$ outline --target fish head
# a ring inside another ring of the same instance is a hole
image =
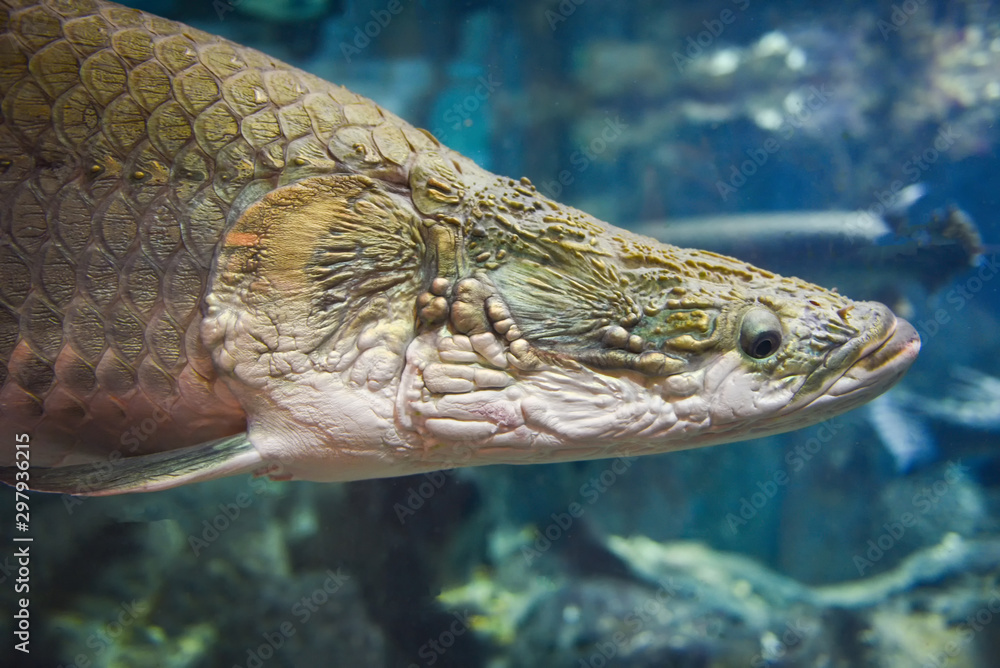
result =
[[[529,428],[533,452],[518,451],[519,443],[499,455],[507,461],[580,459],[685,449],[784,432],[820,422],[869,401],[899,380],[918,354],[920,342],[915,329],[880,303],[853,301],[836,292],[796,278],[780,276],[733,258],[699,250],[679,248],[603,224],[580,211],[545,200],[544,208],[526,207],[528,213],[485,209],[471,238],[469,290],[487,316],[474,324],[453,316],[451,335],[495,336],[505,351],[517,396],[517,410]],[[464,309],[462,295],[454,303]]]
[[[271,193],[248,210],[230,230],[218,256],[202,334],[225,381],[247,411],[250,440],[263,459],[280,467],[286,477],[315,480],[348,480],[485,464],[554,462],[662,452],[727,442],[804,427],[859,405],[894,384],[916,357],[920,342],[913,328],[881,304],[858,302],[799,279],[782,277],[727,256],[669,245],[615,227],[544,197],[528,183],[501,179],[462,162],[461,175],[439,169],[407,193],[366,177],[335,175],[289,185]]]

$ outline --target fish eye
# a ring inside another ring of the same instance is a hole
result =
[[[763,359],[769,357],[777,351],[781,344],[782,332],[780,320],[774,313],[767,309],[758,307],[750,309],[743,317],[740,327],[739,343],[744,353],[755,359]]]

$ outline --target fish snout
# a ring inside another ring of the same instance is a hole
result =
[[[914,327],[906,320],[898,317],[885,305],[875,302],[858,303],[856,310],[864,309],[860,315],[863,323],[859,336],[835,355],[840,359],[827,360],[827,366],[832,367],[839,363],[848,366],[844,372],[828,390],[829,395],[838,396],[859,393],[867,400],[885,391],[899,380],[917,357],[921,343],[919,335]]]
[[[864,369],[870,373],[877,373],[881,370],[903,365],[900,373],[910,366],[919,353],[921,342],[918,332],[909,322],[901,318],[894,318],[894,326],[887,336],[876,346],[870,347],[853,366]]]

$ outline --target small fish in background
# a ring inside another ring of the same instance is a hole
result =
[[[1000,378],[968,367],[955,367],[951,372],[956,382],[946,397],[934,398],[902,391],[895,393],[901,403],[909,410],[946,423],[976,430],[989,431],[1000,430]]]
[[[925,420],[903,406],[898,393],[892,392],[878,397],[865,406],[866,417],[884,446],[891,453],[898,473],[907,473],[931,462],[937,457],[938,450],[930,429]]]
[[[948,246],[957,251],[946,258],[957,260],[955,269],[977,266],[985,249],[978,227],[969,214],[953,204],[941,205],[940,198],[927,197],[932,194],[926,184],[916,183],[902,189],[896,196],[896,201],[889,206],[882,217],[892,230],[892,236],[882,237],[881,241],[891,241],[893,245],[914,245],[925,247]]]
[[[994,247],[984,245],[976,222],[958,206],[941,202],[941,197],[932,197],[927,184],[917,183],[900,190],[888,209],[879,217],[867,210],[779,211],[675,219],[640,224],[636,231],[675,245],[697,247],[727,255],[733,255],[780,273],[799,275],[817,283],[837,286],[840,291],[895,305],[906,305],[906,285],[916,285],[933,294],[979,263],[985,252],[996,252]]]
[[[928,187],[926,183],[918,182],[909,185],[901,189],[897,194],[894,202],[889,205],[884,216],[891,225],[894,218],[898,218],[905,221],[908,212],[911,207],[928,194]]]

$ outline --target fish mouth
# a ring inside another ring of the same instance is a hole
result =
[[[827,389],[826,394],[835,397],[842,398],[854,394],[861,394],[861,401],[866,401],[874,396],[883,392],[896,383],[905,373],[915,360],[921,347],[921,341],[919,335],[913,326],[904,319],[896,318],[894,325],[889,334],[878,344],[869,348]]]
[[[917,358],[921,345],[920,337],[915,328],[906,320],[894,316],[886,322],[886,334],[878,339],[862,344],[852,353],[857,356],[853,363],[809,404],[810,412],[838,414],[857,407],[880,395],[898,382]],[[892,313],[885,308],[886,313]]]

